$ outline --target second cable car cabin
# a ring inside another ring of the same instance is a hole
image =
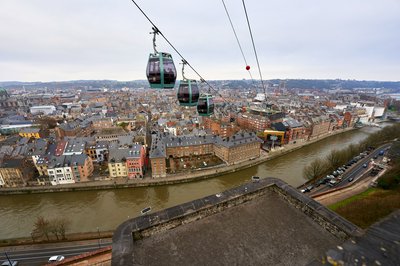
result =
[[[177,96],[179,102],[181,106],[195,106],[198,104],[199,96],[199,88],[196,80],[191,80],[185,79],[180,81],[180,84],[178,89]]]
[[[199,98],[197,106],[197,109],[198,115],[203,116],[209,116],[213,114],[214,112],[214,103],[213,96],[209,94],[202,94]]]
[[[150,54],[146,71],[147,78],[150,84],[150,88],[163,89],[170,89],[174,88],[175,83],[177,75],[176,70],[171,54],[162,52],[158,53]]]

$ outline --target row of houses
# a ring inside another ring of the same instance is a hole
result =
[[[155,178],[166,177],[167,173],[167,161],[171,158],[177,158],[202,155],[215,155],[228,165],[229,165],[256,158],[260,156],[260,146],[263,141],[254,133],[242,132],[226,138],[215,135],[193,136],[175,136],[168,134],[152,134],[152,143],[149,156],[151,165],[152,177]]]
[[[146,151],[145,146],[134,142],[132,136],[128,134],[128,136],[120,136],[116,141],[96,141],[95,137],[67,138],[57,141],[53,139],[29,139],[23,138],[14,145],[5,145],[1,147],[3,154],[0,159],[0,187],[19,187],[29,185],[50,185],[66,184],[91,181],[94,171],[94,163],[107,167],[111,177],[143,178],[145,173]]]

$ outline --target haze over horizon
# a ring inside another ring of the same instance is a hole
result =
[[[95,0],[58,2],[43,0],[32,2],[17,0],[2,0],[0,4],[0,33],[3,37],[0,43],[0,81],[43,82],[81,80],[116,80],[121,81],[146,80],[145,70],[149,53],[153,50],[152,46],[151,25],[130,1]],[[291,0],[257,2],[248,0],[246,5],[264,79],[337,79],[391,81],[398,81],[400,70],[400,37],[397,33],[400,26],[400,0],[371,0],[367,3],[361,0],[325,2],[312,0],[302,3]],[[191,2],[175,0],[162,1],[136,1],[155,24],[197,71],[207,80],[237,80],[250,78],[221,1],[211,1]],[[241,1],[229,1],[225,1],[254,78],[259,79],[258,71]],[[180,80],[180,58],[159,35],[156,42],[158,50],[172,53]],[[184,73],[190,78],[199,78],[192,72],[188,70]]]

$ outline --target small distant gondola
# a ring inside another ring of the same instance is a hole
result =
[[[170,89],[174,88],[175,83],[177,75],[176,70],[171,54],[162,52],[160,53],[150,53],[146,73],[151,88],[162,89]]]
[[[198,104],[199,96],[199,88],[196,80],[181,80],[180,83],[177,94],[178,101],[181,106],[195,106]]]
[[[204,94],[199,97],[199,98],[197,106],[197,111],[200,116],[209,116],[213,114],[214,112],[214,103],[213,96],[209,94]]]

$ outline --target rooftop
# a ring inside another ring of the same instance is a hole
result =
[[[35,133],[39,133],[40,129],[39,128],[27,127],[29,128],[24,128],[20,129],[20,131],[18,132],[23,133],[32,133],[30,134]]]
[[[357,234],[359,229],[355,226],[318,203],[278,179],[267,178],[255,183],[249,183],[226,191],[151,214],[126,221],[114,232],[113,245],[112,265],[159,265],[159,261],[168,261],[169,264],[180,265],[290,265],[294,262],[298,265],[303,265],[322,257],[326,250],[341,243],[351,235]]]
[[[125,160],[129,158],[140,158],[140,153],[143,145],[135,144],[131,146],[126,148],[110,148],[109,153],[110,162],[111,161],[116,162],[120,162],[124,159]]]

